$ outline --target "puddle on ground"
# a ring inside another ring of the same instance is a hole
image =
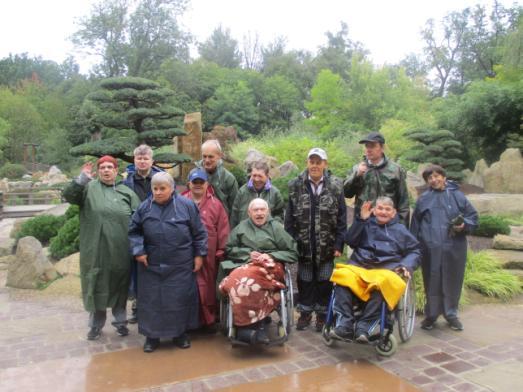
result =
[[[221,335],[215,336],[193,336],[191,340],[192,348],[185,350],[178,349],[169,341],[165,340],[157,350],[150,354],[143,353],[141,348],[108,353],[97,354],[92,357],[86,369],[85,386],[85,392],[132,390],[182,381],[239,369],[262,366],[292,359],[288,346],[267,348],[253,347],[240,347],[232,348],[228,340]]]
[[[235,392],[245,391],[254,392],[262,391],[281,392],[295,391],[306,392],[337,392],[341,391],[364,392],[388,391],[395,392],[410,392],[419,391],[416,387],[397,377],[366,361],[353,361],[330,366],[326,366],[305,371],[272,378],[264,381],[242,384],[220,390],[222,391]]]

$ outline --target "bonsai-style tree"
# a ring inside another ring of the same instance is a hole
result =
[[[169,104],[169,97],[173,95],[173,91],[162,87],[153,81],[144,78],[128,77],[117,77],[103,80],[100,84],[100,89],[90,94],[85,98],[81,111],[82,121],[91,133],[91,141],[74,147],[70,150],[71,154],[79,156],[88,155],[99,157],[106,155],[110,155],[128,162],[133,162],[133,149],[140,144],[145,143],[154,148],[171,145],[175,136],[187,135],[180,127],[183,120],[183,111]],[[182,162],[190,162],[191,158],[186,154],[164,153],[159,153],[154,156],[154,162],[174,166]]]
[[[463,172],[464,162],[459,158],[463,153],[463,145],[457,140],[452,132],[447,130],[419,129],[414,129],[404,133],[408,138],[416,142],[412,149],[405,154],[405,158],[417,163],[430,163],[439,165],[446,170],[448,178],[458,181],[463,180]]]

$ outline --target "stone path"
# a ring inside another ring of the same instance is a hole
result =
[[[100,341],[90,342],[85,340],[87,317],[78,298],[62,296],[44,296],[37,292],[4,288],[5,271],[0,271],[0,391],[30,391],[34,390],[93,391],[139,390],[144,391],[204,391],[236,386],[236,390],[243,389],[241,385],[291,374],[297,377],[311,370],[329,368],[337,364],[371,364],[405,381],[405,387],[410,385],[426,391],[514,391],[523,384],[523,305],[519,304],[493,304],[469,306],[462,313],[465,332],[452,332],[441,320],[433,331],[428,332],[417,328],[411,341],[400,345],[397,353],[391,358],[380,358],[370,346],[340,344],[335,348],[325,346],[319,334],[312,331],[294,332],[285,347],[275,347],[260,352],[242,348],[233,350],[220,334],[213,337],[197,336],[193,341],[193,348],[187,351],[173,350],[168,347],[149,355],[141,353],[143,338],[137,334],[136,326],[131,326],[131,335],[123,338],[117,336],[108,324]],[[124,382],[142,370],[160,368],[170,361],[178,361],[189,364],[185,370],[173,374],[174,365],[146,384]],[[246,361],[228,366],[225,361],[242,359]],[[221,359],[204,354],[210,350]],[[208,370],[196,371],[195,366],[204,366]],[[110,374],[106,380],[102,374]],[[126,369],[122,374],[118,369]]]

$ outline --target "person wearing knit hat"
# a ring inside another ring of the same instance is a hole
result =
[[[70,203],[80,206],[80,262],[82,295],[84,307],[89,313],[89,330],[87,340],[95,340],[99,338],[106,321],[106,309],[111,307],[117,335],[122,336],[128,335],[126,307],[131,261],[129,251],[128,227],[131,214],[139,206],[139,199],[133,191],[121,183],[116,184],[118,169],[115,157],[105,155],[96,162],[97,178],[93,175],[93,163],[89,162],[83,165],[80,176],[73,180],[63,191],[63,197]]]

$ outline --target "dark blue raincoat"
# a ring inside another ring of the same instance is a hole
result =
[[[419,243],[403,224],[399,222],[399,218],[397,214],[390,222],[384,225],[379,225],[374,216],[364,221],[357,217],[346,234],[345,241],[354,250],[347,263],[368,269],[384,269],[393,270],[399,267],[406,267],[411,273],[417,268],[420,258],[420,254]]]
[[[159,205],[150,197],[145,200],[133,215],[129,230],[130,245],[133,256],[146,254],[148,258],[148,268],[142,263],[138,263],[138,325],[140,333],[150,338],[165,338],[178,337],[187,330],[198,328],[198,296],[196,280],[196,273],[193,272],[195,256],[205,256],[207,252],[207,232],[200,219],[198,208],[192,201],[173,193],[172,198],[165,205]]]
[[[462,288],[467,254],[467,245],[466,234],[471,232],[478,224],[478,216],[476,211],[455,183],[447,181],[445,190],[438,190],[430,189],[423,193],[417,201],[411,224],[411,231],[422,244],[422,269],[426,296],[425,317],[435,319],[442,314],[448,319],[456,318],[460,296]],[[464,217],[465,228],[462,232],[452,235],[449,230],[452,220],[460,214]]]

